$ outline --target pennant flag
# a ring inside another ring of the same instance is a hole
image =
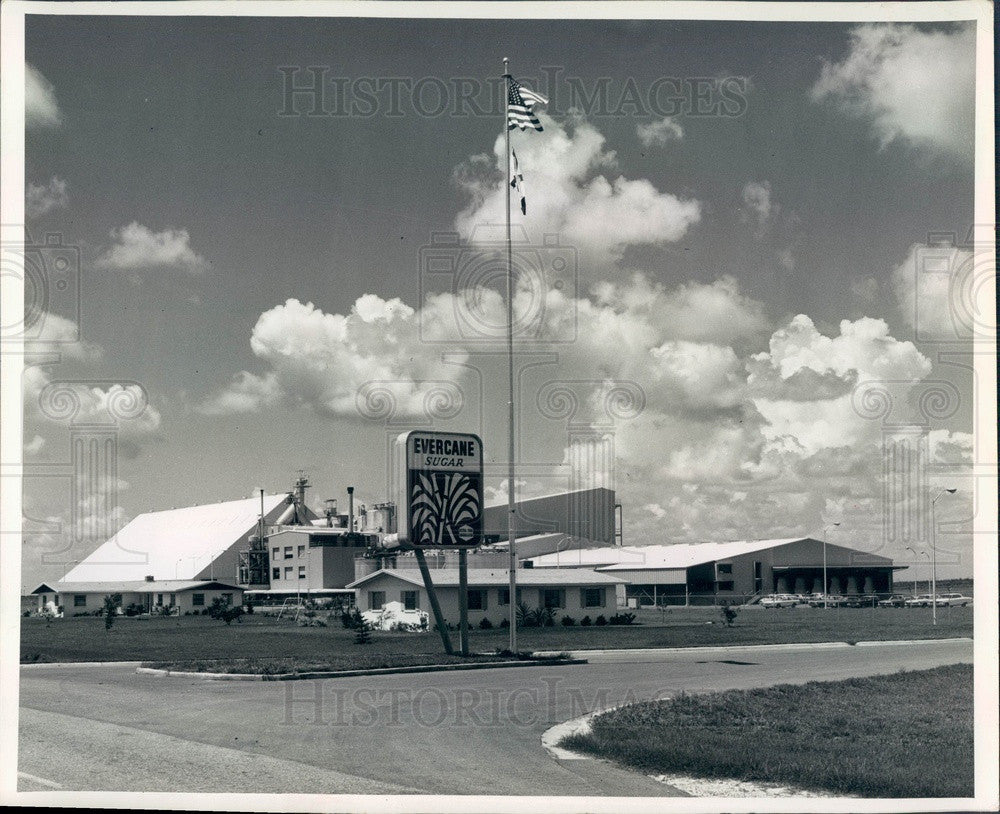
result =
[[[516,151],[512,150],[512,165],[510,186],[517,191],[520,196],[520,204],[522,215],[526,215],[526,200],[524,186],[523,176],[520,171]]]
[[[523,132],[529,125],[539,132],[543,129],[533,110],[536,104],[547,104],[547,99],[520,85],[510,74],[505,74],[508,86],[508,130],[518,126]]]

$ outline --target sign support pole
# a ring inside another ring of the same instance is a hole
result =
[[[420,548],[415,548],[415,554],[428,595],[434,617],[445,651],[447,655],[454,655],[454,651],[436,593],[431,578],[424,554]]]
[[[459,549],[459,605],[460,623],[459,621],[461,655],[465,657],[469,656],[468,602],[468,583],[467,574],[468,568],[467,549]]]

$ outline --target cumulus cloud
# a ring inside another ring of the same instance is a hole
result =
[[[207,269],[208,262],[190,247],[190,236],[186,229],[169,228],[157,233],[136,221],[128,225],[111,231],[110,235],[114,243],[98,256],[95,262],[96,267],[106,270],[140,270],[150,268],[176,268],[195,275]]]
[[[545,132],[518,145],[518,159],[528,185],[527,207],[530,214],[531,239],[537,241],[545,234],[559,234],[562,244],[575,250],[581,277],[586,284],[607,276],[612,266],[619,262],[627,246],[662,245],[680,240],[701,219],[701,203],[658,190],[646,179],[630,179],[611,173],[616,165],[616,154],[605,149],[605,138],[591,125],[578,119],[563,127],[547,119]],[[456,219],[456,230],[466,238],[478,239],[477,226],[504,223],[504,138],[497,138],[491,161],[476,157],[457,172],[463,187],[470,195],[470,204]]]
[[[830,100],[848,114],[869,121],[874,134],[883,148],[898,140],[915,147],[972,161],[974,135],[975,27],[964,25],[944,30],[923,30],[912,25],[872,24],[858,26],[851,31],[849,53],[839,62],[825,64],[811,92],[815,101]]]
[[[368,410],[377,413],[390,402],[398,415],[422,415],[427,409],[427,400],[433,398],[440,382],[454,379],[454,367],[441,362],[440,349],[421,341],[417,312],[397,298],[386,300],[370,294],[360,297],[347,315],[325,313],[314,305],[292,299],[263,313],[253,329],[250,342],[254,354],[270,367],[265,377],[242,371],[227,388],[201,406],[203,412],[218,414],[255,411],[284,400],[292,404],[303,404],[325,415],[358,415]]]
[[[62,115],[58,106],[53,85],[32,65],[26,63],[25,82],[25,107],[26,127],[31,128],[55,127],[62,123]]]
[[[684,134],[682,126],[672,117],[667,116],[663,119],[648,123],[637,125],[637,135],[640,141],[645,147],[664,146],[670,141],[681,140]]]
[[[55,209],[67,206],[69,201],[66,181],[54,176],[46,185],[39,185],[28,183],[26,193],[26,213],[28,218],[37,218]]]

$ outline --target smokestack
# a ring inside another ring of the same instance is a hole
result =
[[[305,507],[305,492],[309,485],[308,479],[303,475],[301,473],[295,483],[295,496],[296,504],[301,507]]]
[[[354,512],[354,500],[353,496],[354,490],[354,486],[348,486],[347,489],[349,501],[348,522],[348,526],[349,532],[353,533],[355,529]]]

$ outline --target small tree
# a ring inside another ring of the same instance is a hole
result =
[[[355,644],[367,644],[372,642],[372,625],[362,617],[359,625],[355,629]]]
[[[105,621],[105,628],[108,632],[114,623],[117,614],[120,597],[117,595],[105,595],[104,600],[103,614]]]
[[[738,608],[732,605],[725,605],[720,608],[726,627],[732,627],[738,614]]]

